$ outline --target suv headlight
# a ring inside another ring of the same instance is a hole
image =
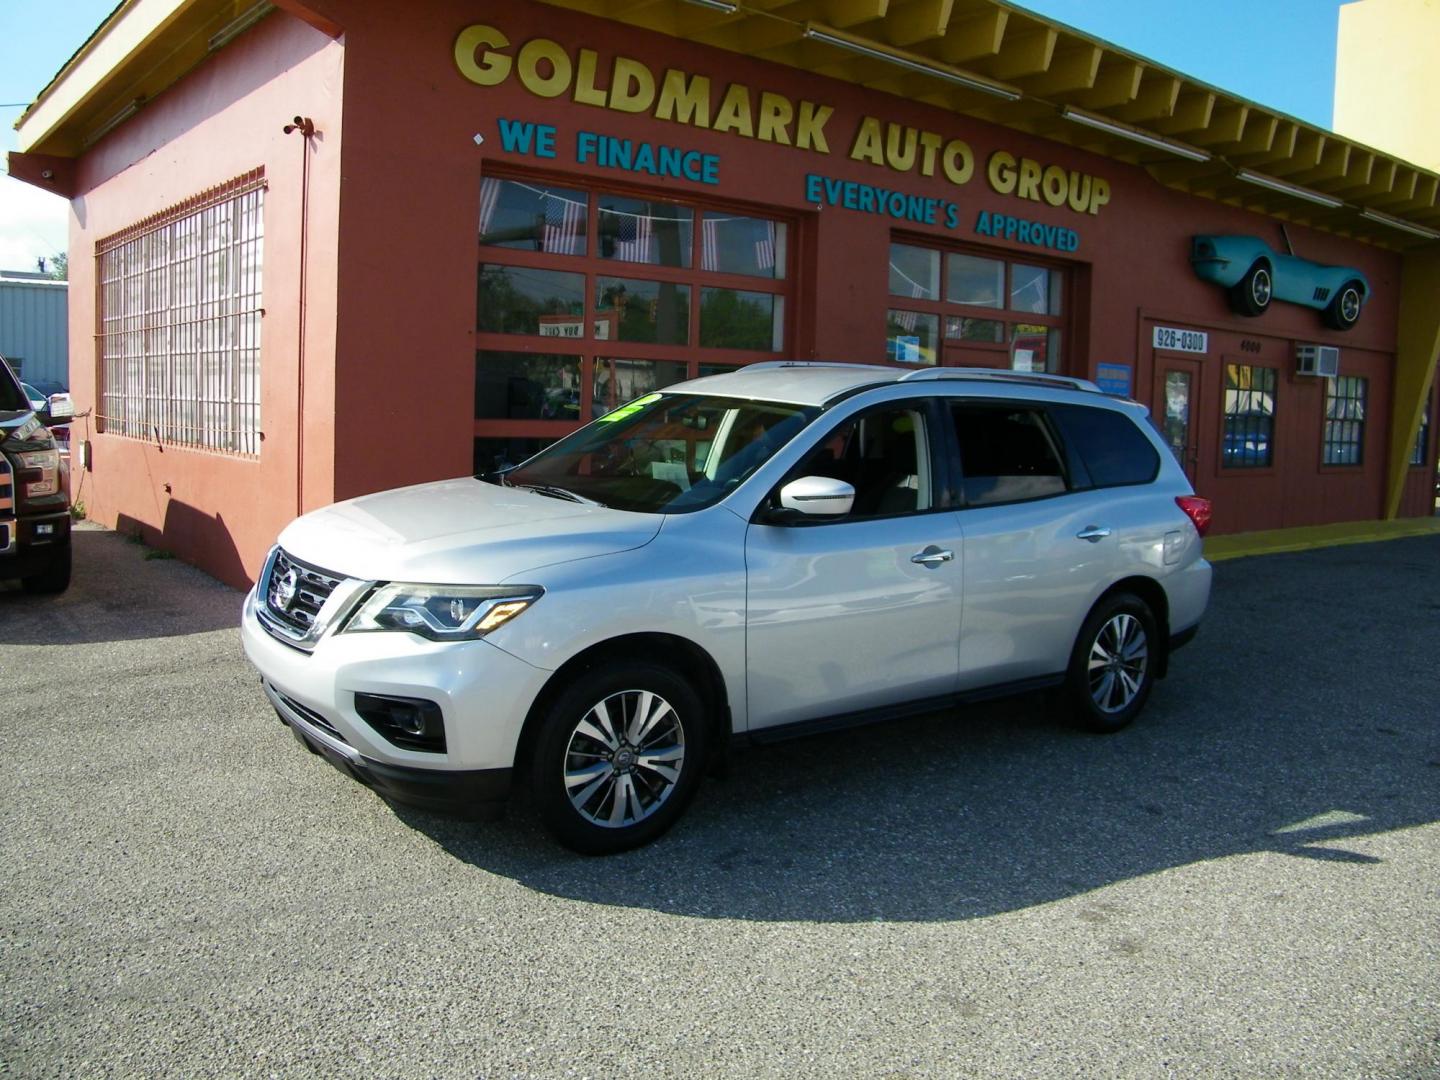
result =
[[[378,587],[349,619],[342,632],[400,631],[414,633],[435,641],[449,641],[477,639],[507,623],[532,605],[544,592],[539,586],[459,586],[389,583]]]
[[[20,479],[24,486],[23,490],[26,498],[33,498],[55,494],[59,489],[59,473],[60,455],[56,449],[43,450],[20,453],[16,457],[21,473]]]

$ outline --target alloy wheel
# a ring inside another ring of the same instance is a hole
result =
[[[587,821],[603,828],[621,828],[636,825],[653,815],[673,793],[683,769],[686,750],[684,726],[678,713],[664,697],[647,690],[627,690],[610,695],[590,708],[570,734],[563,765],[565,791],[574,810]]]
[[[1107,715],[1122,712],[1135,700],[1143,685],[1148,661],[1148,642],[1143,623],[1133,615],[1121,611],[1104,623],[1093,641],[1088,662],[1088,675],[1091,698],[1098,709]]]

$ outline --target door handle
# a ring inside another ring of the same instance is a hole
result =
[[[930,545],[921,552],[911,556],[911,563],[932,566],[953,560],[954,556],[953,551],[940,549],[934,545]]]
[[[1112,534],[1109,528],[1096,526],[1092,525],[1085,528],[1075,535],[1079,539],[1086,540],[1092,543],[1097,543],[1102,539],[1109,537]]]

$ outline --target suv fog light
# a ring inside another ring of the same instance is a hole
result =
[[[442,714],[438,704],[428,700],[360,693],[355,696],[355,709],[359,716],[387,741],[402,749],[443,754],[447,748]]]

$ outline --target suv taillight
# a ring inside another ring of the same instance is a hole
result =
[[[1175,502],[1179,507],[1190,519],[1194,525],[1199,536],[1204,537],[1210,525],[1212,514],[1212,505],[1210,500],[1196,495],[1176,497]]]

